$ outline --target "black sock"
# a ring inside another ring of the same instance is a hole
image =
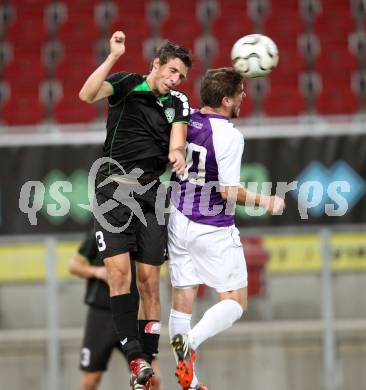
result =
[[[138,310],[136,303],[136,299],[133,294],[125,294],[111,297],[111,309],[115,328],[119,339],[122,345],[122,349],[126,356],[129,362],[137,358],[143,357],[143,353],[141,344],[139,341],[138,324],[137,320]]]
[[[143,348],[144,353],[147,355],[147,359],[149,363],[157,356],[158,352],[158,347],[160,335],[160,322],[155,320],[138,320],[139,329],[139,333]]]

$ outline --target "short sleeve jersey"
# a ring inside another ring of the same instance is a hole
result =
[[[197,111],[192,113],[189,121],[187,139],[186,170],[182,178],[173,174],[173,178],[180,186],[172,186],[171,199],[174,206],[188,218],[195,222],[220,227],[230,226],[234,224],[234,210],[227,208],[227,202],[221,197],[220,186],[238,186],[240,182],[240,173],[242,156],[244,148],[244,137],[225,116],[213,114],[203,114]]]
[[[113,173],[121,174],[128,173],[134,168],[142,168],[146,176],[158,176],[164,172],[168,161],[169,143],[172,124],[178,122],[188,123],[189,105],[186,95],[177,91],[172,91],[166,95],[158,97],[152,92],[146,81],[146,76],[132,73],[120,72],[110,75],[107,80],[113,87],[113,94],[108,98],[109,106],[107,125],[107,133],[103,153],[104,157],[109,157],[117,161],[123,167],[124,173],[114,164],[104,165],[100,171],[106,175]]]

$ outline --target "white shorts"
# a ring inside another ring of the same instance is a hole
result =
[[[227,227],[218,227],[196,223],[190,220],[180,212],[172,207],[168,227],[168,244],[169,266],[171,281],[173,287],[182,288],[200,284],[204,284],[214,289],[218,292],[223,292],[237,290],[241,288],[247,287],[247,271],[242,244],[241,243],[238,230],[234,225]]]

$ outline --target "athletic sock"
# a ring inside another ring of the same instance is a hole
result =
[[[171,309],[170,313],[169,322],[169,331],[170,339],[171,339],[177,334],[187,334],[191,329],[191,320],[192,314],[185,313]]]
[[[160,335],[160,331],[161,325],[159,321],[155,320],[139,320],[138,323],[140,339],[142,344],[144,353],[147,355],[147,360],[151,365],[153,358],[157,356],[158,352],[158,348]]]
[[[122,346],[122,350],[125,354],[129,362],[137,358],[143,357],[143,353],[141,344],[139,341],[137,317],[138,311],[136,304],[136,299],[134,295],[129,293],[130,294],[125,294],[111,297],[110,301],[113,320],[117,334]]]
[[[239,303],[231,299],[226,299],[221,301],[213,306],[205,312],[201,320],[189,331],[188,336],[189,344],[194,350],[197,349],[200,344],[207,339],[219,333],[232,326],[234,322],[238,320],[243,315],[243,309]]]
[[[169,320],[169,328],[170,340],[177,334],[187,334],[191,329],[191,320],[192,314],[185,313],[181,312],[171,309]],[[194,387],[198,385],[198,380],[195,372],[190,386],[194,388]]]

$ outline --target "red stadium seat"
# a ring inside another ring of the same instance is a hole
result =
[[[160,33],[162,37],[178,43],[193,51],[195,38],[197,38],[202,32],[201,24],[197,18],[196,12],[197,2],[192,0],[185,1],[183,5],[180,0],[173,0],[168,2],[168,15],[164,22],[162,23]]]
[[[316,99],[316,109],[321,114],[349,114],[357,112],[357,99],[351,88],[350,77],[358,68],[356,55],[349,50],[349,35],[357,30],[348,0],[321,0],[321,12],[314,15],[314,32],[320,43],[320,52],[314,63],[314,68],[309,66],[299,48],[298,42],[300,35],[306,32],[298,1],[278,0],[268,1],[268,7],[264,10],[262,23],[253,23],[254,14],[247,14],[253,5],[244,0],[217,0],[218,8],[202,9],[198,15],[198,8],[203,5],[194,0],[180,1],[166,1],[169,11],[163,19],[160,28],[155,33],[185,46],[194,52],[194,64],[187,82],[179,87],[188,94],[192,107],[198,107],[200,103],[198,89],[204,66],[217,67],[230,66],[230,54],[233,43],[244,34],[255,33],[254,26],[261,28],[261,32],[271,37],[277,44],[280,54],[279,64],[267,80],[270,87],[262,102],[264,115],[275,116],[299,115],[305,112],[305,103],[299,87],[299,76],[304,73],[317,72],[322,79],[322,91]],[[139,73],[149,73],[149,64],[143,53],[144,43],[153,33],[147,16],[149,1],[114,1],[117,11],[112,10],[110,25],[103,25],[103,20],[98,24],[96,20],[96,9],[101,0],[61,0],[67,9],[67,16],[55,32],[63,47],[63,55],[54,66],[51,61],[49,70],[42,62],[42,47],[50,40],[45,11],[50,4],[49,0],[18,0],[12,5],[17,13],[5,32],[4,38],[13,48],[13,57],[3,70],[3,76],[11,90],[11,97],[2,110],[5,123],[38,123],[42,121],[43,108],[39,102],[38,85],[49,77],[55,77],[63,86],[63,98],[55,107],[55,119],[62,123],[94,120],[98,116],[97,107],[84,104],[77,99],[78,91],[88,76],[98,65],[97,44],[101,38],[106,39],[107,49],[109,36],[116,30],[123,30],[126,34],[126,53],[113,68],[112,72],[124,70]],[[208,60],[200,57],[197,48],[197,40],[205,34],[214,38],[214,56]],[[242,117],[253,113],[253,101],[248,97],[244,100],[241,110]]]
[[[357,100],[355,95],[351,90],[350,76],[357,68],[357,61],[355,55],[350,52],[348,44],[348,40],[350,35],[356,28],[354,19],[351,14],[351,8],[349,2],[329,0],[322,0],[322,12],[315,20],[314,29],[319,38],[321,50],[316,62],[315,67],[316,71],[320,74],[322,81],[322,91],[317,100],[317,109],[320,114],[330,115],[331,114],[350,114],[356,112],[357,108]]]
[[[221,12],[218,17],[214,22],[213,27],[213,34],[217,41],[219,46],[219,52],[214,61],[213,67],[230,66],[231,61],[230,58],[231,49],[234,43],[242,36],[253,33],[253,24],[247,13],[246,1],[235,1],[231,0],[229,1],[224,1],[220,2],[221,6]]]
[[[118,9],[118,13],[113,23],[109,26],[108,33],[108,37],[112,35],[115,31],[122,30],[126,36],[126,55],[121,58],[114,68],[114,71],[119,71],[124,70],[136,73],[148,73],[149,67],[147,59],[144,58],[143,53],[143,42],[150,36],[149,27],[147,23],[147,18],[145,14],[145,2],[131,1],[133,2],[116,2]]]
[[[342,83],[333,78],[328,78],[324,73],[322,81],[323,88],[322,92],[316,100],[317,102],[317,109],[320,114],[326,115],[339,114],[339,113],[350,114],[357,112],[357,98],[355,94],[351,89],[350,82],[345,84]]]
[[[26,90],[23,85],[11,84],[11,93],[9,101],[5,105],[2,110],[2,120],[9,125],[20,125],[37,124],[41,123],[44,118],[44,110],[39,101],[38,94],[38,85],[28,86]]]
[[[262,243],[260,238],[251,237],[249,238],[241,239],[243,245],[247,267],[249,284],[248,285],[248,295],[251,297],[256,297],[263,296],[266,291],[266,264],[268,260],[269,256],[268,252],[264,247]]]
[[[286,81],[276,79],[275,75],[270,77],[270,88],[268,94],[265,96],[263,104],[263,109],[266,114],[270,116],[295,116],[303,114],[305,110],[305,101],[299,89],[297,75],[296,78],[290,78]]]
[[[96,104],[88,104],[83,102],[79,99],[78,95],[81,85],[77,83],[66,82],[62,84],[63,88],[63,99],[59,100],[61,101],[55,105],[54,110],[54,116],[56,121],[62,123],[74,123],[91,122],[97,118],[98,110]]]

